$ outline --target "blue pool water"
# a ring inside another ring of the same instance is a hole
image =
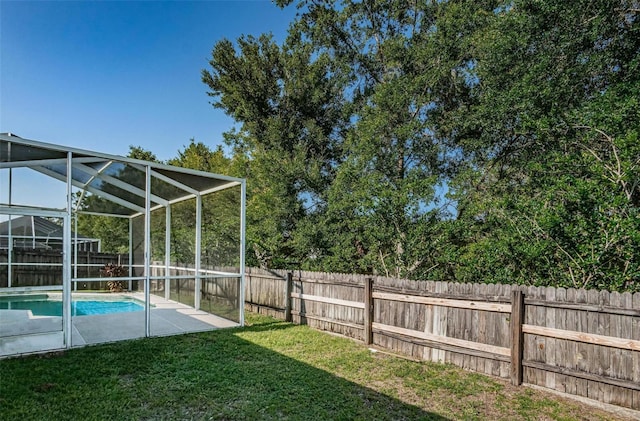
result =
[[[124,298],[118,301],[112,300],[107,301],[93,300],[72,300],[72,316],[96,315],[126,312],[143,311],[144,307],[134,300]],[[9,300],[0,297],[0,309],[21,310],[31,310],[34,316],[62,316],[62,302],[58,300],[50,300],[41,296],[36,299],[15,298],[13,297]]]

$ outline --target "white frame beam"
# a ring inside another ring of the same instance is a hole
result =
[[[85,165],[75,165],[74,167],[88,174],[92,175],[92,179],[86,184],[90,184],[94,179],[98,179],[102,181],[127,191],[137,196],[144,198],[146,194],[144,190],[116,178],[110,176]],[[168,205],[168,200],[155,195],[151,194],[151,201],[164,206]]]
[[[11,215],[9,215],[8,226],[8,254],[7,259],[8,263],[7,280],[8,287],[11,288],[12,286],[13,273],[12,269],[13,251],[12,223],[11,219]],[[10,167],[9,172],[9,177],[8,196],[9,208],[12,204],[12,170]],[[9,159],[11,156],[11,143],[8,143],[8,151]]]
[[[13,186],[12,168],[28,168],[66,184],[66,206],[61,209],[51,209],[13,204],[10,191],[8,206],[0,202],[0,215],[25,215],[58,217],[63,218],[63,248],[61,269],[63,280],[62,285],[41,288],[62,290],[63,302],[62,332],[59,333],[62,347],[68,348],[72,346],[72,328],[71,299],[74,283],[78,282],[78,248],[73,249],[72,224],[76,224],[76,234],[79,213],[125,218],[129,219],[129,276],[124,278],[129,280],[129,289],[132,290],[132,279],[144,283],[145,309],[145,336],[151,336],[151,324],[150,283],[152,279],[165,280],[165,294],[170,297],[171,281],[171,238],[172,204],[192,199],[196,201],[195,242],[195,266],[193,275],[179,275],[180,278],[195,278],[194,308],[201,308],[203,280],[218,277],[239,277],[240,324],[244,325],[246,229],[246,180],[123,157],[49,144],[0,133],[0,146],[9,152],[7,162],[0,162],[0,169],[9,169],[9,190]],[[239,185],[241,190],[240,217],[240,273],[219,273],[202,269],[203,247],[203,196]],[[151,276],[151,211],[164,206],[166,210],[165,231],[165,274],[161,276]],[[130,211],[127,215],[74,210],[74,188],[80,189],[83,195],[87,192],[117,204]],[[139,170],[144,174],[144,190],[105,172],[114,162]],[[133,253],[134,216],[144,217],[144,263],[134,266]],[[175,193],[176,197],[170,200],[151,193],[152,177],[176,188]],[[112,185],[132,194],[130,200],[102,191],[101,186]],[[12,161],[11,149],[12,143],[20,146],[21,161]],[[143,276],[134,278],[134,267],[144,268]],[[94,187],[88,185],[98,178],[103,183]],[[11,272],[12,261],[10,257],[7,263]],[[34,288],[25,287],[26,292]],[[37,152],[31,153],[30,148]]]
[[[128,272],[130,278],[134,276],[133,271],[133,218],[129,218],[128,231],[129,236],[128,237],[129,242],[128,253]],[[131,292],[133,288],[133,281],[129,278],[128,285],[128,291]]]
[[[171,281],[170,274],[170,269],[171,263],[170,259],[171,253],[171,206],[167,204],[165,214],[165,269],[164,267],[165,275],[165,299],[170,300]]]
[[[63,316],[63,323],[64,341],[66,348],[70,348],[72,344],[71,293],[71,280],[72,276],[71,267],[71,225],[72,203],[72,151],[67,152],[67,165],[66,190],[67,198],[66,211],[63,224]]]
[[[74,180],[72,180],[72,185],[80,189],[88,191],[98,196],[137,212],[144,213],[144,208],[129,202],[119,197],[115,196]],[[66,177],[56,172],[43,167],[30,167],[36,171],[62,181],[66,181]]]
[[[244,326],[245,322],[244,306],[245,298],[245,262],[246,220],[246,181],[242,179],[241,186],[241,193],[240,228],[240,275],[239,308],[239,321],[241,326]]]
[[[146,165],[145,178],[145,188],[146,194],[145,198],[144,241],[144,278],[145,314],[145,336],[147,337],[151,336],[150,325],[150,261],[151,257],[150,248],[151,214],[151,167]]]
[[[163,181],[178,188],[191,194],[195,195],[199,194],[199,191],[188,186],[162,174],[152,170],[153,177]]]
[[[35,166],[57,165],[61,165],[66,164],[68,158],[54,158],[52,159],[26,160],[20,161],[4,162],[0,162],[0,169],[17,168],[31,168]],[[91,157],[81,157],[77,158],[74,158],[74,162],[79,163],[90,163],[101,162],[105,160],[103,159]]]
[[[202,229],[202,196],[198,195],[196,197],[196,215],[195,238],[195,277],[194,300],[194,307],[196,310],[200,310],[202,285],[201,270],[201,251]]]

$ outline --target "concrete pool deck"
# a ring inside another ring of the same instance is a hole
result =
[[[64,348],[61,317],[33,316],[29,310],[0,310],[0,357],[54,350]],[[224,318],[154,295],[150,295],[152,307],[150,311],[150,336],[164,336],[206,331],[239,326],[239,324]],[[76,347],[145,337],[145,311],[72,317],[72,347]],[[122,296],[144,301],[144,293],[121,293]]]

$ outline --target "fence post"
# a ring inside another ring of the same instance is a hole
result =
[[[367,346],[372,343],[373,336],[372,332],[373,312],[373,299],[372,295],[373,287],[373,278],[366,278],[364,285],[364,342]]]
[[[524,340],[522,328],[524,321],[525,310],[524,299],[524,293],[520,290],[512,291],[512,306],[510,330],[511,336],[511,383],[514,385],[518,385],[522,384],[523,378],[523,368],[522,364],[523,356],[523,348]]]
[[[291,296],[293,289],[293,275],[292,271],[287,273],[286,284],[285,307],[285,322],[292,322],[292,300]]]

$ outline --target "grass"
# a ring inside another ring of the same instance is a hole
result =
[[[55,354],[0,360],[0,419],[5,420],[274,420],[351,420],[452,419],[475,420],[549,419],[566,420],[610,420],[614,415],[523,387],[515,388],[505,382],[445,365],[411,361],[371,351],[359,343],[269,318],[248,314],[248,327],[195,334],[137,340],[70,350]]]

